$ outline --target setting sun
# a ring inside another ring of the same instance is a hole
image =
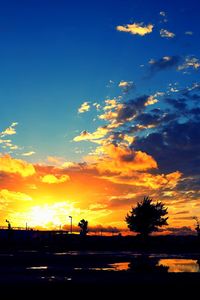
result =
[[[57,223],[58,219],[58,218],[56,215],[56,211],[51,208],[47,205],[43,206],[39,206],[33,207],[31,211],[28,219],[30,220],[30,224],[32,224],[32,226],[39,226],[37,225],[44,227],[48,226],[48,224],[52,224],[53,225]]]

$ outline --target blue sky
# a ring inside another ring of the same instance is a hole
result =
[[[97,124],[93,124],[94,112],[89,112],[83,116],[77,115],[77,109],[84,101],[95,102],[103,102],[107,97],[111,98],[119,96],[121,92],[117,85],[121,80],[134,82],[135,86],[134,95],[154,93],[158,90],[166,91],[168,84],[177,82],[183,87],[192,83],[195,79],[196,73],[187,75],[169,70],[156,74],[145,79],[149,59],[159,59],[164,56],[178,55],[182,57],[189,55],[198,56],[199,52],[199,2],[194,1],[173,1],[173,3],[165,1],[120,1],[39,1],[1,1],[0,19],[1,37],[0,55],[1,69],[0,81],[1,121],[1,131],[14,122],[18,122],[17,135],[13,138],[19,146],[24,147],[23,151],[35,150],[34,159],[43,159],[48,155],[57,155],[76,160],[80,159],[80,154],[74,154],[74,148],[78,147],[87,152],[87,144],[83,147],[75,145],[71,141],[77,133],[83,130],[93,130]],[[154,24],[153,33],[142,36],[117,31],[115,26],[135,23]],[[176,34],[174,38],[161,38],[159,32],[162,27]],[[107,87],[110,79],[114,82],[111,87]],[[160,15],[161,10],[166,13],[166,18]],[[185,35],[187,31],[191,31],[194,35]],[[122,95],[125,99],[131,95]],[[21,155],[19,151],[13,155]],[[164,19],[168,20],[165,24]]]

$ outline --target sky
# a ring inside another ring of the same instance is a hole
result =
[[[184,1],[133,0],[81,1],[43,0],[15,1],[0,1],[0,108],[0,226],[6,226],[6,218],[15,226],[26,226],[41,228],[69,228],[71,214],[75,227],[82,218],[89,220],[90,229],[103,228],[107,231],[126,230],[125,216],[136,203],[148,195],[155,201],[163,201],[168,208],[169,224],[163,233],[192,233],[196,225],[193,216],[200,216],[200,193],[199,189],[200,177],[200,83],[199,79],[200,61],[200,39],[199,18],[200,4],[198,0]]]

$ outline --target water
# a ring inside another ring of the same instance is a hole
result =
[[[103,251],[95,252],[90,251],[86,252],[78,251],[67,252],[56,253],[53,255],[66,256],[74,256],[90,258],[95,256],[97,261],[101,261],[104,256],[106,261],[103,265],[94,266],[90,266],[90,262],[85,261],[84,266],[77,266],[72,269],[78,271],[86,270],[97,271],[122,271],[145,272],[154,272],[159,271],[171,273],[200,273],[200,255],[196,254],[192,259],[187,253],[187,256],[183,254],[176,255],[162,254],[141,255],[140,253],[133,253],[129,251],[113,252],[108,251],[104,252]],[[108,262],[111,258],[113,261],[113,257],[116,258],[116,262]],[[122,259],[122,261],[119,260]]]
[[[192,259],[176,259],[172,258],[174,259],[160,259],[159,261],[159,265],[163,265],[169,267],[168,272],[171,273],[180,273],[185,272],[196,273],[200,272],[200,267],[198,263],[198,260]]]
[[[105,273],[110,278],[115,278],[115,275],[124,278],[124,274],[126,274],[125,278],[134,278],[134,275],[145,273],[159,273],[158,277],[161,278],[160,273],[200,273],[200,254],[189,254],[171,255],[163,253],[164,254],[145,254],[122,251],[117,252],[107,251],[88,251],[50,252],[43,252],[25,251],[27,252],[9,253],[0,253],[0,274],[3,274],[3,280],[6,282],[14,282],[18,281],[25,282],[70,282],[95,280],[95,276],[104,278]]]

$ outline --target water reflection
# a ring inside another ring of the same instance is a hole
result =
[[[174,272],[178,273],[183,272],[188,272],[192,273],[196,272],[200,272],[199,263],[199,261],[198,260],[190,259],[160,259],[159,261],[159,265],[164,265],[168,267],[168,272]]]
[[[130,262],[119,262],[117,263],[110,264],[111,268],[112,266],[112,270],[114,269],[116,271],[124,271],[129,269],[129,266]]]
[[[194,259],[172,258],[164,258],[164,259],[153,256],[143,255],[139,255],[141,256],[136,256],[132,258],[130,262],[121,262],[115,263],[108,265],[115,271],[129,271],[139,273],[145,273],[166,272],[171,272],[175,273],[182,272],[188,272],[193,273],[200,272],[200,260]]]
[[[159,264],[159,258],[153,257],[151,257],[147,255],[140,255],[142,256],[134,257],[132,260],[129,265],[129,270],[134,272],[141,273],[148,273],[163,272],[167,272],[169,267],[165,265],[161,264]]]
[[[48,266],[31,266],[33,267],[28,267],[25,269],[30,270],[44,270],[48,269]]]

